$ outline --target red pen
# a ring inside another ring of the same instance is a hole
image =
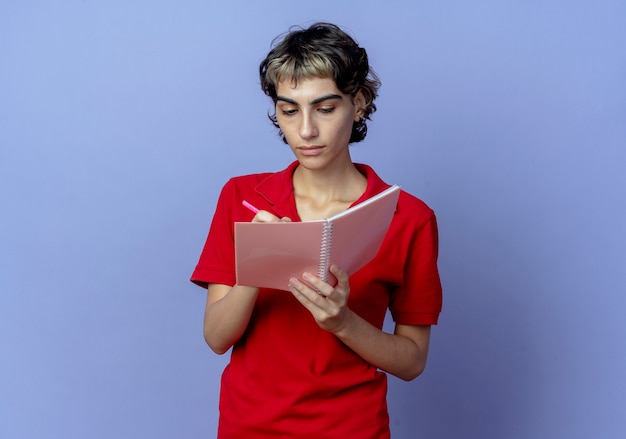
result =
[[[254,213],[256,213],[255,214],[259,212],[259,209],[254,206],[245,200],[242,201],[243,206],[244,206]]]

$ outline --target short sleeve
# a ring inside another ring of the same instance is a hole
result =
[[[390,310],[395,323],[410,325],[428,325],[437,324],[442,305],[442,289],[437,265],[438,253],[438,229],[435,215],[433,212],[423,224],[412,231],[409,240],[403,273],[403,279],[400,285],[394,288],[391,295]]]
[[[205,289],[209,283],[217,283],[229,285],[234,285],[236,281],[235,269],[233,219],[233,201],[235,197],[234,183],[231,179],[222,188],[206,241],[197,265],[191,277],[191,281]]]

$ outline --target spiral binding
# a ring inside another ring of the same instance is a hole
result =
[[[328,273],[330,261],[332,247],[333,221],[324,221],[322,231],[322,235],[320,253],[320,258],[318,268],[318,277],[322,280],[326,282],[328,279]]]

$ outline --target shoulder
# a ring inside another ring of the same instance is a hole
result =
[[[392,224],[402,227],[406,227],[412,230],[418,229],[435,217],[434,212],[427,204],[417,197],[401,189],[396,210]],[[357,169],[367,177],[368,183],[366,194],[368,198],[390,187],[391,186],[379,176],[372,167],[366,164],[355,163]]]
[[[254,205],[256,197],[256,188],[266,175],[272,175],[269,173],[254,174],[242,175],[229,178],[220,189],[215,212],[216,217],[230,218],[230,220],[235,220],[232,216],[238,211],[238,207],[244,199]]]
[[[401,189],[395,217],[404,224],[411,223],[415,228],[419,228],[429,221],[434,220],[435,214],[433,210],[423,201],[417,197]]]
[[[225,186],[241,187],[244,186],[255,186],[269,177],[275,174],[271,172],[263,172],[265,173],[260,173],[241,175],[232,177],[226,182]]]
[[[276,173],[266,172],[265,173],[261,173],[242,175],[231,177],[223,186],[221,192],[222,197],[242,195],[247,195],[256,192],[257,187],[264,181]]]
[[[296,160],[285,169],[275,172],[266,172],[243,175],[233,177],[227,181],[224,188],[256,190],[261,193],[267,193],[271,196],[272,193],[277,191],[281,192],[285,190],[285,187],[291,187],[291,177],[297,164]]]
[[[240,204],[243,198],[260,209],[272,211],[272,207],[277,205],[281,206],[288,202],[290,195],[293,191],[292,176],[296,161],[284,170],[276,172],[267,172],[243,175],[233,177],[227,181],[222,190],[220,197],[222,199],[230,199]],[[278,215],[281,216],[290,216],[288,215]]]

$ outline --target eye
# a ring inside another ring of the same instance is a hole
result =
[[[295,114],[297,111],[296,109],[290,108],[284,108],[286,109],[281,109],[281,113],[286,116],[290,116]]]
[[[335,109],[335,107],[321,107],[317,110],[320,111],[320,112],[325,114],[332,113]]]

